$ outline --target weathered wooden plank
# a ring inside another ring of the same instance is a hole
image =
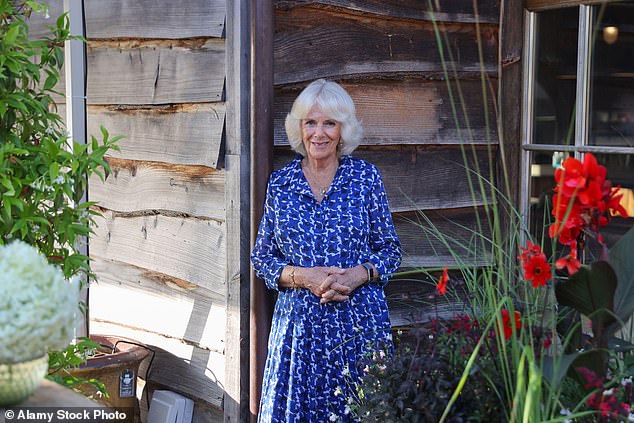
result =
[[[490,239],[491,232],[485,214],[481,209],[478,214],[474,208],[403,213],[393,215],[398,237],[401,242],[403,255],[401,267],[408,268],[443,267],[458,264],[462,265],[479,266],[489,263]]]
[[[250,370],[250,350],[249,346],[250,328],[250,280],[251,274],[250,259],[250,166],[250,75],[251,55],[246,53],[251,50],[249,9],[250,5],[240,0],[227,0],[226,40],[227,58],[226,85],[227,111],[225,138],[225,159],[226,179],[225,200],[227,233],[231,234],[226,241],[227,257],[226,270],[227,280],[226,310],[225,389],[223,422],[228,423],[243,422],[249,420]]]
[[[371,18],[358,19],[358,17],[312,7],[303,7],[277,12],[274,45],[275,85],[300,82],[323,77],[343,77],[388,74],[393,77],[397,74],[415,74],[433,78],[442,76],[443,68],[432,23],[422,24],[418,21]],[[479,74],[482,69],[493,76],[497,70],[497,25],[481,25],[483,63],[480,63],[474,24],[446,24],[441,28],[451,41],[451,57],[445,52],[446,66],[460,74]],[[325,61],[323,52],[328,53]]]
[[[88,47],[88,81],[87,98],[88,104],[165,104],[221,101],[225,72],[225,49],[223,40],[210,39],[206,41],[195,41],[186,46],[177,45],[173,46],[144,44],[134,49],[124,43],[120,48],[108,44],[102,45],[91,43]]]
[[[438,297],[435,292],[436,281],[423,274],[417,274],[400,279],[397,275],[385,288],[392,328],[406,328],[417,324],[429,322],[433,319],[448,319],[460,314],[467,314],[468,307],[463,283],[450,276],[450,287],[446,296]]]
[[[433,20],[444,22],[467,22],[498,23],[499,17],[499,7],[497,2],[489,0],[477,2],[478,7],[477,14],[474,10],[472,2],[461,0],[444,0],[440,2],[432,2],[432,9],[430,10],[427,3],[419,0],[401,0],[397,3],[383,0],[369,0],[352,2],[344,0],[277,0],[275,4],[276,9],[285,10],[300,6],[311,5],[319,5],[335,7],[359,12],[406,19]]]
[[[361,82],[342,82],[342,86],[347,90],[355,102],[358,117],[362,122],[364,129],[363,145],[412,144],[486,144],[498,142],[494,119],[490,119],[488,129],[484,113],[494,114],[493,97],[487,92],[486,100],[481,90],[481,82],[473,80],[451,81],[451,95],[446,81],[428,81],[417,79],[404,80],[369,80]],[[275,145],[289,145],[284,127],[284,120],[299,92],[297,88],[278,88],[275,93],[274,112]],[[451,104],[452,98],[458,111],[457,119],[453,114]],[[458,87],[462,94],[462,100],[458,94]],[[463,128],[471,128],[470,132]],[[458,134],[459,127],[462,132]]]
[[[224,296],[225,292],[225,228],[223,223],[213,220],[207,220],[177,216],[120,214],[105,210],[104,217],[96,219],[95,234],[91,239],[90,247],[91,253],[101,258],[119,261],[184,280]]]
[[[204,37],[222,37],[224,29],[225,9],[225,2],[221,0],[189,0],[185,8],[182,3],[165,0],[161,1],[153,0],[110,0],[106,2],[102,0],[87,0],[84,2],[86,19],[86,35],[88,39],[135,38],[170,39]],[[47,25],[54,25],[56,20],[63,11],[63,0],[47,0],[42,2],[49,4],[49,16],[47,20],[44,15],[32,15],[29,26],[31,36],[39,36],[47,32]]]
[[[135,160],[153,161],[187,165],[218,166],[225,114],[225,103],[216,103],[212,104],[146,108],[142,109],[118,108],[107,108],[100,106],[88,106],[88,134],[100,134],[99,126],[104,126],[111,134],[126,136],[119,142],[120,152],[113,151],[109,153],[114,157]]]
[[[221,37],[224,31],[225,9],[225,0],[188,0],[186,4],[169,0],[110,0],[106,2],[102,0],[85,0],[86,16],[86,30],[88,38],[160,38],[167,39],[205,37]]]
[[[521,173],[519,164],[522,163],[522,154],[521,143],[517,141],[522,139],[521,128],[522,104],[518,100],[522,92],[522,54],[524,31],[524,12],[522,0],[508,0],[504,7],[504,14],[500,28],[501,34],[500,98],[501,104],[499,118],[504,154],[500,154],[499,176],[500,186],[505,195],[509,196],[516,209],[521,211],[520,194],[525,187],[521,186]],[[496,117],[492,112],[491,117]]]
[[[191,398],[201,400],[222,410],[224,392],[223,388],[224,382],[223,378],[225,359],[222,354],[185,343],[178,339],[166,337],[139,329],[126,327],[107,321],[91,319],[91,331],[96,334],[101,333],[126,337],[139,341],[152,349],[155,353],[154,359],[148,372],[146,381],[150,384],[157,384]],[[139,370],[139,375],[143,378],[146,374],[147,366],[144,362]]]
[[[225,334],[221,323],[225,321],[225,298],[213,292],[184,281],[166,275],[113,260],[106,260],[92,254],[91,268],[97,275],[97,283],[90,286],[90,313],[92,318],[99,320],[106,320],[125,326],[138,328],[164,336],[181,339],[199,347],[222,353],[225,347]],[[120,307],[113,313],[112,304],[118,303],[122,298],[131,307]]]
[[[166,210],[183,213],[194,216],[212,218],[219,220],[225,220],[224,189],[225,180],[223,171],[201,166],[188,166],[151,162],[142,162],[108,158],[112,172],[103,183],[97,176],[92,176],[89,182],[89,197],[91,201],[97,201],[100,207],[119,212],[132,212],[146,210]]]
[[[468,169],[465,165],[460,147],[427,148],[411,146],[401,146],[403,147],[359,148],[352,155],[367,160],[376,165],[381,172],[392,212],[398,212],[414,210],[427,210],[469,207],[483,204],[483,197],[478,188],[478,180],[473,172],[466,170],[475,168],[476,163],[482,175],[486,177],[490,174],[488,151],[484,148],[473,149],[466,147],[465,151],[468,162]],[[275,153],[275,168],[278,169],[295,157],[295,153],[289,150],[277,149]],[[488,184],[484,193],[489,195],[491,188]],[[472,157],[475,150],[476,160]],[[468,176],[472,177],[471,185]],[[470,184],[474,189],[473,196]]]

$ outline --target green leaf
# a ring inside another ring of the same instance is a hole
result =
[[[543,363],[543,374],[549,382],[549,384],[555,388],[559,386],[561,382],[568,372],[569,368],[581,353],[575,351],[575,353],[557,356],[545,356]]]
[[[622,321],[626,321],[634,312],[634,260],[632,259],[634,248],[634,227],[632,227],[612,248],[608,253],[608,259],[615,272],[618,279],[618,285],[616,290],[614,308],[616,314]]]
[[[54,162],[50,164],[49,169],[49,173],[51,181],[53,181],[59,174],[59,164],[56,162]]]
[[[10,45],[8,46],[14,45],[16,41],[19,34],[20,28],[21,27],[17,24],[13,24],[9,29],[6,34],[5,37],[5,44]]]
[[[614,310],[614,296],[617,286],[617,280],[616,275],[610,264],[604,261],[593,262],[590,268],[584,266],[566,281],[560,282],[555,285],[555,291],[557,299],[560,304],[569,306],[589,317],[593,320],[593,329],[597,330],[596,323],[604,327],[615,321]]]

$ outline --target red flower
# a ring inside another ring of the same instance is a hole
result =
[[[564,245],[571,245],[579,236],[581,232],[590,229],[597,232],[599,227],[608,225],[610,215],[620,214],[627,217],[625,209],[620,205],[621,195],[617,194],[619,188],[613,188],[611,182],[606,179],[607,175],[606,168],[598,164],[595,157],[590,153],[586,153],[582,162],[572,157],[565,160],[560,168],[555,171],[555,179],[558,185],[553,189],[557,193],[553,197],[553,208],[552,213],[555,218],[555,222],[549,229],[550,238],[558,237],[560,243]]]
[[[551,275],[551,267],[548,262],[545,255],[542,251],[539,245],[535,245],[528,241],[527,244],[527,248],[521,248],[522,252],[519,257],[522,262],[522,266],[524,270],[524,275],[525,279],[532,282],[532,287],[545,286]]]
[[[521,319],[520,321],[521,316],[519,312],[517,311],[514,312],[514,329],[509,314],[509,313],[506,309],[501,310],[502,318],[502,323],[504,334],[505,339],[510,339],[512,335],[514,330],[518,332],[521,327]]]
[[[561,258],[556,261],[555,265],[558,270],[567,269],[569,275],[575,274],[580,268],[581,264],[577,257],[577,246],[575,240],[570,246],[570,253],[566,256]]]
[[[438,283],[436,286],[436,291],[437,295],[442,295],[446,294],[446,291],[448,280],[449,282],[448,271],[446,267],[443,271],[442,275],[439,279]]]

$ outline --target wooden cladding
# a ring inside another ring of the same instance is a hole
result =
[[[97,201],[100,206],[118,212],[130,212],[151,210],[176,212],[198,217],[202,216],[224,221],[225,215],[224,201],[225,195],[225,184],[224,171],[211,169],[204,166],[182,166],[163,163],[143,162],[108,158],[112,171],[103,184],[96,175],[90,180],[91,190],[91,201]]]
[[[482,144],[497,143],[496,126],[486,126],[485,113],[493,114],[494,108],[491,96],[485,97],[482,92],[482,87],[479,81],[471,80],[449,81],[449,87],[446,81],[427,81],[419,79],[408,79],[403,81],[380,80],[372,82],[342,82],[342,86],[347,90],[355,102],[358,117],[362,122],[364,129],[363,145],[414,144]],[[284,120],[300,90],[294,89],[278,89],[275,94],[274,115],[275,145],[289,145],[284,127]],[[454,116],[452,109],[452,100],[456,105],[457,114]],[[458,96],[459,91],[462,95],[462,99]]]
[[[456,22],[471,23],[476,22],[497,24],[499,11],[495,1],[488,0],[475,3],[478,9],[474,11],[474,2],[461,0],[446,0],[440,1],[400,0],[396,2],[387,2],[383,0],[348,1],[344,0],[283,0],[274,2],[277,9],[286,10],[296,7],[309,5],[345,9],[348,13],[356,12],[394,18],[422,20],[430,21],[435,20],[445,22]]]
[[[87,99],[88,104],[164,104],[220,101],[224,85],[225,55],[224,42],[217,40],[210,40],[196,48],[143,44],[135,48],[120,48],[107,45],[103,47],[96,43],[89,44],[88,53],[88,76]]]
[[[188,0],[185,6],[182,2],[149,0],[84,0],[84,5],[86,20],[86,36],[91,39],[132,38],[175,39],[203,37],[211,37],[220,38],[224,32],[225,9],[225,0]],[[48,0],[49,8],[49,19],[39,14],[33,14],[29,22],[31,37],[39,37],[47,33],[47,25],[54,25],[56,19],[63,13],[63,0]]]
[[[483,205],[484,199],[478,188],[478,179],[466,169],[478,169],[485,177],[490,174],[488,151],[484,148],[472,150],[469,146],[465,151],[467,163],[466,167],[461,149],[457,147],[446,149],[415,147],[376,148],[360,149],[354,152],[353,156],[367,160],[377,166],[382,175],[392,212],[459,208]],[[276,152],[275,167],[280,168],[295,155],[289,150]],[[490,193],[491,186],[487,186],[484,195]]]
[[[138,213],[140,215],[122,214],[107,211],[102,218],[96,219],[95,234],[91,241],[91,254],[106,259],[126,262],[134,266],[165,274],[192,283],[221,295],[225,294],[225,235],[224,225],[217,221],[159,214]]]
[[[276,33],[274,41],[275,84],[288,84],[324,77],[357,76],[383,74],[394,76],[398,74],[414,74],[437,78],[442,77],[445,64],[450,71],[450,75],[479,74],[482,70],[493,75],[497,70],[496,62],[497,52],[497,26],[485,25],[480,26],[484,63],[480,63],[474,24],[443,24],[440,29],[443,42],[451,40],[449,45],[452,55],[445,53],[444,66],[440,57],[433,23],[407,20],[391,20],[369,17],[362,19],[318,8],[305,7],[286,11],[278,11],[276,15]]]
[[[100,107],[88,106],[88,134],[99,134],[99,126],[104,126],[111,134],[124,134],[125,138],[119,142],[120,151],[113,151],[110,156],[135,160],[163,162],[182,165],[195,165],[213,167],[218,167],[225,115],[225,103],[216,103],[203,105],[189,105],[177,107],[157,107],[135,108]]]

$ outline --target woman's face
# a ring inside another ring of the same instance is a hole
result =
[[[310,111],[306,117],[300,121],[302,133],[302,141],[307,152],[308,158],[320,160],[326,159],[337,156],[337,146],[340,140],[341,124],[322,113],[320,109],[315,106]]]

